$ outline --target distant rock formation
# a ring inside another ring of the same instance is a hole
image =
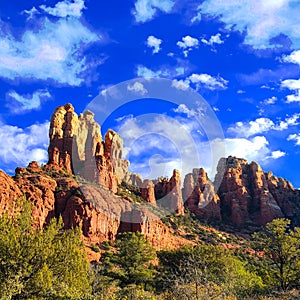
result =
[[[220,172],[216,175],[216,180],[220,182],[218,193],[221,200],[221,207],[222,217],[224,221],[229,221],[237,225],[244,225],[250,222],[251,223],[263,225],[275,218],[285,217],[292,217],[295,207],[292,203],[298,199],[298,207],[299,205],[299,193],[296,192],[290,183],[283,179],[279,179],[270,173],[265,173],[257,163],[253,162],[249,163],[245,160],[230,156],[230,157],[221,159],[218,166]],[[225,173],[220,171],[225,167]]]
[[[183,194],[184,196],[185,206],[196,215],[201,217],[207,220],[211,220],[213,219],[217,220],[221,220],[220,201],[219,196],[215,192],[213,183],[208,179],[207,174],[203,168],[198,169],[193,169],[193,173],[190,173],[185,176],[184,183]]]
[[[179,170],[174,170],[171,179],[165,178],[161,178],[155,182],[155,197],[161,206],[171,212],[175,212],[179,215],[184,215],[184,208],[181,187],[181,178]]]

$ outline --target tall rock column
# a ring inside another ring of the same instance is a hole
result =
[[[73,139],[77,126],[78,120],[78,116],[74,111],[74,107],[68,103],[68,104],[58,107],[55,111],[51,118],[49,134],[50,142],[48,149],[48,154],[49,158],[48,165],[50,165],[59,168],[65,168],[68,173],[72,174],[72,147]]]
[[[175,212],[179,215],[184,215],[184,208],[181,187],[181,179],[179,170],[174,170],[172,176],[169,180],[166,178],[159,179],[155,184],[155,196],[156,200],[160,200],[160,205],[165,208],[171,211],[171,212]]]

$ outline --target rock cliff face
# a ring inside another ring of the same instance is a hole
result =
[[[249,163],[245,160],[233,157],[229,157],[220,160],[218,168],[219,172],[216,177],[216,181],[220,183],[218,193],[221,200],[221,210],[223,220],[231,222],[237,225],[243,225],[250,223],[263,225],[275,218],[285,217],[293,217],[297,204],[299,207],[299,193],[293,189],[292,185],[283,179],[279,179],[270,173],[265,173],[257,163],[253,162]],[[222,171],[225,166],[225,173]]]

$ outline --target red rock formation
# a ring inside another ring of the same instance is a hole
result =
[[[181,187],[181,179],[179,170],[174,170],[171,179],[163,178],[159,179],[155,184],[155,197],[158,202],[159,200],[159,205],[163,207],[171,212],[175,212],[179,215],[184,215],[184,208]]]
[[[236,158],[231,156],[226,159],[221,159],[219,166],[219,173],[216,177],[216,181],[221,182],[218,193],[221,199],[222,214],[225,220],[229,221],[237,225],[243,225],[249,222],[263,225],[275,218],[284,216],[280,207],[275,199],[269,189],[267,180],[265,174],[257,163],[252,162],[250,165],[246,160]],[[225,172],[223,177],[223,166],[225,166]]]
[[[17,185],[11,177],[2,171],[0,169],[0,215],[1,215],[5,212],[9,213],[14,210],[15,206],[15,202],[22,194],[22,193]]]
[[[154,189],[154,185],[152,181],[147,179],[143,181],[141,189],[141,196],[145,201],[154,205],[156,205],[155,193]]]
[[[207,174],[203,168],[199,169],[193,169],[193,173],[188,174],[185,176],[183,194],[184,196],[185,206],[196,215],[201,217],[207,220],[214,219],[221,220],[220,203],[219,196],[215,193],[213,183],[208,179]]]
[[[48,165],[54,166],[56,168],[65,168],[68,173],[72,175],[72,148],[73,138],[77,127],[78,119],[78,115],[74,112],[74,108],[71,104],[67,104],[57,108],[51,118],[49,134],[50,142],[48,149],[49,158]]]

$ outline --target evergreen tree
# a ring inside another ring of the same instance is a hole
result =
[[[285,291],[286,290],[293,287],[299,287],[300,275],[300,228],[289,229],[290,227],[290,220],[286,219],[274,219],[273,221],[267,224],[262,232],[255,233],[253,236],[256,241],[256,245],[257,249],[264,251],[265,261],[264,267],[266,268],[266,271],[273,281],[272,283],[280,289]]]
[[[132,284],[137,285],[142,285],[146,286],[153,279],[154,269],[152,266],[152,262],[156,256],[155,250],[141,233],[137,232],[134,233],[128,232],[119,235],[115,242],[115,251],[107,251],[103,257],[103,264],[105,265],[109,275],[114,278],[119,280],[122,287]]]
[[[61,221],[53,220],[45,229],[33,228],[32,224],[30,203],[23,199],[19,204],[19,212],[12,217],[5,213],[0,219],[0,299],[85,299],[89,297],[90,293],[90,286],[89,269],[79,231],[69,230],[62,230],[63,225]]]

